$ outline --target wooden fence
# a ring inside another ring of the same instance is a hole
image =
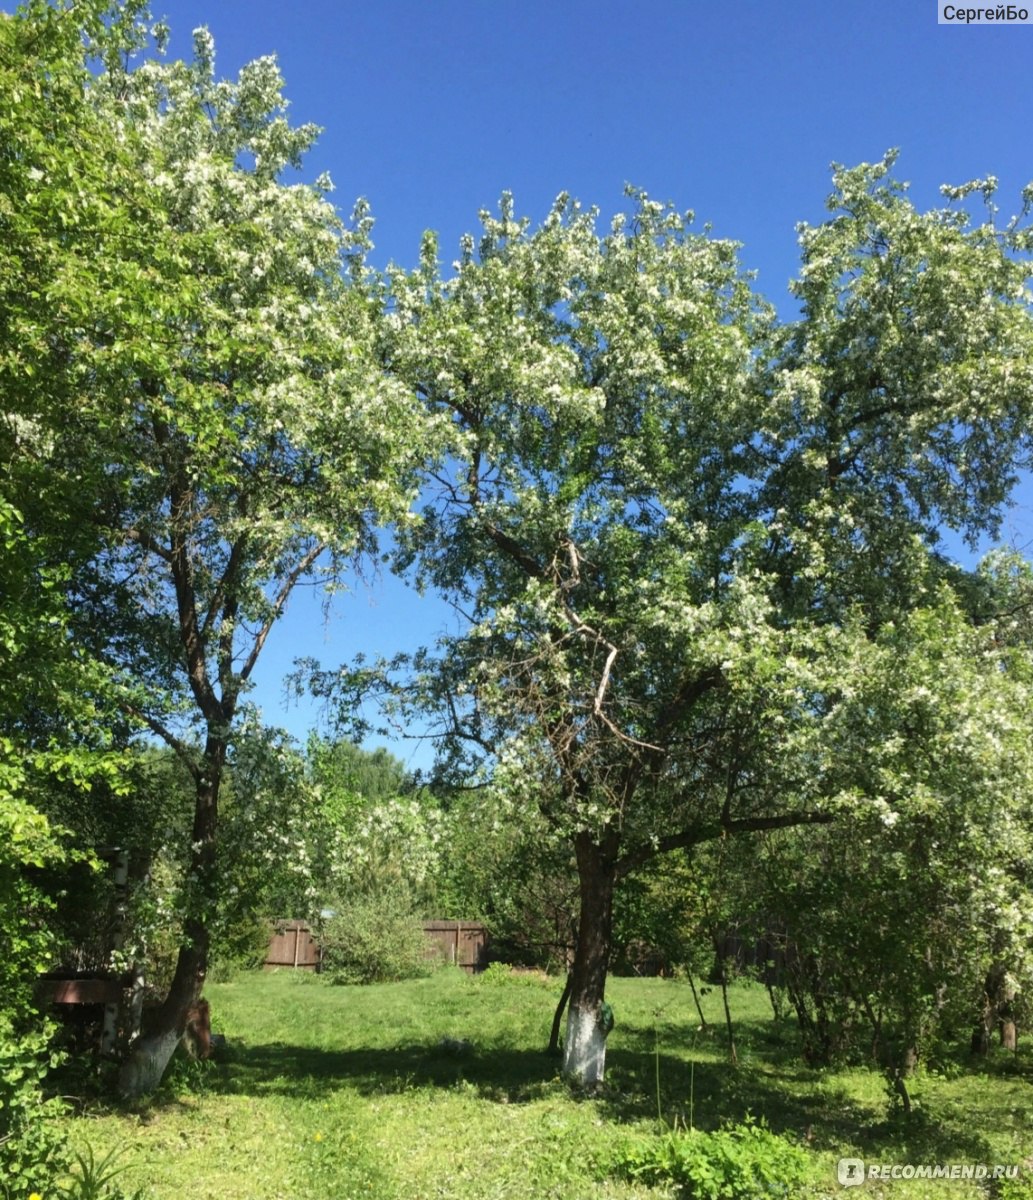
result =
[[[428,957],[438,957],[470,973],[483,969],[487,964],[488,934],[484,926],[476,922],[448,921],[424,921],[423,929],[428,941]],[[276,921],[271,937],[264,964],[266,970],[285,968],[320,971],[322,961],[322,951],[310,925],[304,920]]]
[[[480,971],[487,965],[488,933],[484,926],[475,922],[447,921],[425,921],[423,927],[424,933],[432,944],[429,948],[429,954],[441,955],[445,961],[457,966],[470,973]]]
[[[313,934],[311,928],[306,921],[277,921],[271,937],[264,964],[264,969],[288,968],[312,970],[316,971],[320,969],[322,957],[321,949]]]

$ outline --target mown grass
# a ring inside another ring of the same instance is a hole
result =
[[[607,1086],[595,1097],[576,1096],[558,1078],[556,1062],[542,1053],[561,982],[532,975],[487,983],[445,970],[426,980],[369,987],[333,987],[309,976],[254,974],[208,988],[215,1024],[228,1044],[212,1064],[180,1064],[156,1101],[129,1109],[90,1105],[68,1124],[73,1139],[101,1150],[123,1145],[132,1163],[124,1182],[148,1185],[155,1200],[349,1200],[353,1197],[406,1200],[557,1197],[568,1200],[664,1195],[611,1177],[609,1167],[622,1137],[657,1129],[657,1078],[663,1121],[709,1129],[751,1113],[808,1146],[814,1164],[808,1196],[984,1197],[995,1193],[971,1181],[872,1182],[846,1193],[836,1182],[836,1162],[842,1155],[888,1163],[1020,1163],[1033,1153],[1033,1072],[1028,1058],[991,1062],[985,1070],[919,1075],[912,1088],[915,1110],[910,1120],[892,1114],[881,1075],[862,1069],[814,1071],[801,1063],[792,1022],[774,1023],[764,990],[740,984],[732,993],[740,1065],[730,1066],[715,995],[703,1000],[712,1029],[701,1033],[688,986],[666,981],[613,979],[608,990],[618,1021],[609,1043]]]

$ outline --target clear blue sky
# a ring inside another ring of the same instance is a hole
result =
[[[822,219],[831,163],[878,159],[889,146],[902,148],[898,169],[920,207],[938,203],[938,184],[996,174],[1004,210],[1033,177],[1033,26],[938,26],[935,0],[843,0],[721,4],[694,0],[654,0],[649,6],[605,0],[527,0],[520,5],[489,0],[387,0],[364,4],[327,0],[155,0],[154,16],[166,15],[172,27],[171,55],[189,55],[191,29],[205,23],[215,37],[218,73],[229,76],[251,57],[277,53],[296,122],[313,121],[325,130],[306,167],[307,176],[330,170],[344,211],[358,194],[369,198],[376,218],[374,262],[414,265],[423,229],[439,231],[444,261],[452,259],[459,236],[509,188],[519,211],[537,221],[564,189],[608,215],[622,206],[622,187],[630,182],[712,224],[716,234],[742,241],[744,264],[759,271],[758,287],[787,313],[786,286],[796,267],[795,223]],[[282,708],[280,678],[296,655],[311,653],[333,664],[359,650],[388,653],[433,639],[448,613],[386,578],[337,604],[337,618],[324,628],[317,605],[298,600],[266,649],[254,697],[269,720],[303,737],[315,716],[310,706]],[[1006,534],[1022,544],[1033,538],[1033,490],[1025,484]],[[415,766],[430,761],[425,748],[411,758]],[[414,747],[397,743],[396,752],[409,759]]]

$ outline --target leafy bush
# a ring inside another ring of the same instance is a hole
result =
[[[335,983],[366,983],[389,982],[415,978],[429,973],[432,965],[428,955],[428,944],[407,889],[397,887],[369,892],[338,904],[334,916],[325,922],[321,936],[324,953],[323,969]]]
[[[32,871],[64,862],[66,855],[47,819],[29,804],[10,794],[4,795],[0,779],[0,1195],[18,1200],[43,1190],[64,1163],[64,1148],[52,1119],[62,1109],[61,1101],[44,1098],[43,1081],[56,1056],[51,1044],[53,1027],[37,1010],[31,998],[36,977],[47,964],[53,940],[46,925],[54,904],[32,883]]]
[[[503,986],[513,981],[514,977],[512,966],[508,963],[498,962],[491,962],[476,978],[477,984],[483,986]]]
[[[614,1165],[615,1173],[651,1185],[674,1183],[682,1196],[698,1200],[747,1200],[764,1197],[789,1197],[806,1182],[808,1158],[801,1148],[769,1130],[764,1123],[748,1119],[743,1123],[712,1132],[690,1131],[628,1141],[618,1150]]]
[[[60,1135],[52,1121],[63,1109],[60,1101],[43,1099],[42,1082],[51,1063],[48,1027],[16,1035],[10,1022],[0,1013],[0,1131],[0,1195],[11,1200],[21,1200],[35,1191],[41,1191],[60,1169],[64,1159],[64,1149]]]
[[[543,972],[535,970],[515,970],[511,964],[500,962],[492,962],[481,972],[473,977],[476,985],[492,987],[509,986],[545,988],[553,988],[557,977],[547,975]]]
[[[240,971],[254,970],[262,966],[268,953],[270,940],[270,920],[261,912],[243,911],[231,922],[220,925],[218,941],[213,944],[208,976],[209,982],[228,982]]]
[[[999,1200],[1033,1200],[1033,1159],[1029,1159],[1022,1169],[1022,1173],[1016,1179],[1008,1179],[1000,1181],[996,1195]]]

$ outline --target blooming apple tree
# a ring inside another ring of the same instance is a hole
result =
[[[252,61],[233,82],[215,78],[211,36],[199,29],[193,62],[148,61],[131,71],[112,62],[91,87],[93,101],[137,157],[149,207],[146,240],[120,248],[155,301],[135,307],[128,322],[145,327],[148,336],[125,343],[122,326],[84,330],[83,339],[111,351],[105,409],[64,432],[68,442],[85,436],[106,465],[93,508],[106,548],[75,581],[81,634],[120,678],[122,709],[177,749],[194,780],[196,797],[184,901],[183,940],[171,991],[124,1067],[121,1087],[128,1092],[147,1091],[157,1083],[205,978],[212,916],[219,903],[217,840],[220,787],[238,712],[260,654],[294,590],[302,581],[332,582],[374,544],[377,522],[406,515],[422,424],[409,392],[381,369],[378,296],[363,263],[371,221],[360,204],[353,228],[345,228],[327,198],[328,178],[311,185],[284,180],[317,135],[314,127],[290,125],[275,59]]]
[[[463,630],[416,663],[415,695],[438,713],[450,764],[460,769],[474,747],[510,795],[535,806],[574,846],[580,885],[580,918],[565,1049],[565,1071],[591,1084],[602,1078],[609,1011],[604,1002],[615,886],[660,852],[738,834],[826,823],[843,811],[878,809],[881,798],[831,753],[831,731],[850,698],[843,683],[877,631],[961,575],[937,551],[938,530],[946,523],[973,533],[992,527],[1029,445],[1033,330],[1024,285],[1029,234],[1020,225],[970,227],[963,208],[918,213],[888,176],[890,161],[837,173],[830,221],[802,232],[801,318],[782,326],[753,293],[732,244],[690,231],[689,218],[638,193],[602,236],[595,216],[562,196],[540,229],[516,219],[508,196],[496,216],[483,213],[480,245],[467,238],[450,277],[442,279],[430,238],[419,271],[392,280],[390,366],[451,433],[449,453],[427,477],[421,534],[402,546],[401,563],[453,599]]]

